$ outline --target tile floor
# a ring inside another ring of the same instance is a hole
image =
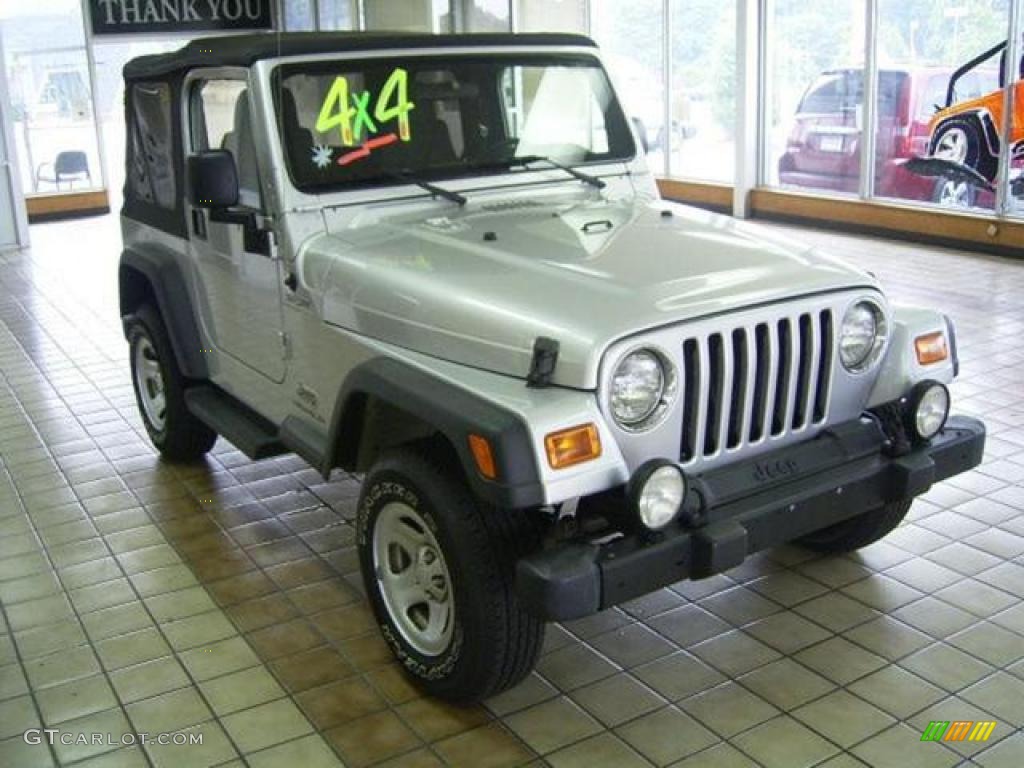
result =
[[[293,456],[253,463],[223,442],[203,465],[169,467],[154,456],[138,421],[117,314],[114,266],[118,253],[116,220],[110,218],[33,227],[33,251],[0,256],[0,766],[183,766],[510,766],[532,764],[557,766],[877,766],[1024,766],[1024,347],[1024,265],[1005,260],[793,229],[792,236],[819,243],[876,271],[897,299],[943,307],[959,321],[964,372],[954,390],[957,409],[986,417],[990,430],[987,461],[980,469],[936,488],[914,506],[907,523],[885,541],[851,557],[820,558],[790,547],[760,555],[726,575],[675,586],[592,618],[552,628],[537,672],[519,687],[475,709],[452,709],[417,695],[392,663],[358,590],[350,524],[359,481],[340,473],[327,484]],[[996,720],[990,742],[947,745],[919,741],[929,720]],[[202,745],[119,746],[120,735],[143,731],[203,734]],[[97,743],[27,744],[21,734],[31,728],[114,735]]]

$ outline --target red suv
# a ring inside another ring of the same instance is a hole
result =
[[[878,196],[937,202],[948,205],[993,207],[994,202],[992,194],[953,180],[926,178],[907,171],[903,166],[909,158],[928,155],[931,119],[946,101],[946,93],[952,71],[937,67],[909,70],[883,69],[879,74],[878,119],[879,125],[876,143],[876,177],[875,192]],[[860,162],[860,124],[862,117],[864,78],[862,68],[849,68],[824,71],[805,93],[798,107],[785,152],[779,160],[779,176],[781,184],[855,193],[859,190]],[[978,70],[957,84],[956,102],[990,92],[989,73]],[[998,87],[998,73],[992,72],[991,77]]]

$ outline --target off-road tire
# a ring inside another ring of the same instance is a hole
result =
[[[934,155],[944,135],[949,132],[956,129],[963,131],[967,142],[967,148],[964,165],[973,169],[990,181],[994,181],[998,167],[998,159],[991,155],[985,143],[982,127],[976,119],[968,118],[953,118],[941,123],[931,141],[929,154]]]
[[[356,519],[358,553],[367,596],[383,635],[408,676],[428,694],[455,703],[472,703],[498,693],[520,682],[533,669],[542,646],[545,624],[522,609],[512,586],[516,559],[539,546],[540,533],[536,519],[528,512],[493,509],[474,500],[458,470],[438,451],[419,446],[399,449],[384,454],[369,471],[363,483]],[[454,630],[446,648],[436,656],[426,656],[407,642],[386,607],[374,565],[373,530],[381,510],[392,501],[410,506],[430,527],[449,571],[454,609]]]
[[[191,382],[180,372],[164,323],[158,311],[148,304],[144,304],[136,310],[129,324],[128,337],[130,352],[130,361],[134,361],[138,344],[146,338],[154,349],[163,380],[166,409],[165,423],[161,428],[150,422],[143,405],[139,379],[135,364],[131,363],[133,386],[141,419],[153,444],[162,455],[170,460],[184,462],[196,460],[211,450],[217,438],[217,434],[205,424],[196,418],[186,407],[184,392]]]
[[[824,553],[845,553],[865,547],[881,539],[892,531],[903,521],[911,506],[913,500],[902,500],[886,504],[878,508],[799,538],[796,542],[807,548]]]

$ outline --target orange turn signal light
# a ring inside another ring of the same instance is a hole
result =
[[[599,434],[596,426],[592,422],[549,434],[545,438],[545,447],[550,466],[554,469],[561,469],[594,459],[601,455],[601,446]]]
[[[945,334],[941,331],[931,333],[917,337],[915,341],[915,350],[918,363],[922,365],[928,365],[940,362],[947,359],[949,355]]]
[[[469,446],[478,470],[485,478],[492,480],[496,479],[497,475],[496,465],[493,452],[489,441],[484,437],[471,433],[468,437]]]

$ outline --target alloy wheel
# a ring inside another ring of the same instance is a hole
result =
[[[372,546],[375,574],[383,601],[390,617],[406,642],[424,656],[439,656],[448,648],[454,629],[454,604],[450,574],[438,541],[423,517],[411,507],[401,502],[390,502],[382,508],[374,525]]]
[[[954,127],[948,130],[940,137],[934,153],[935,157],[961,165],[965,163],[969,149],[968,137],[964,128]]]
[[[958,182],[950,180],[944,180],[941,184],[938,197],[938,202],[943,206],[948,207],[965,208],[972,207],[971,194],[969,185],[965,182]]]
[[[166,415],[167,403],[163,376],[155,348],[149,338],[142,336],[136,343],[133,359],[136,385],[144,413],[151,426],[160,433],[166,425]]]

